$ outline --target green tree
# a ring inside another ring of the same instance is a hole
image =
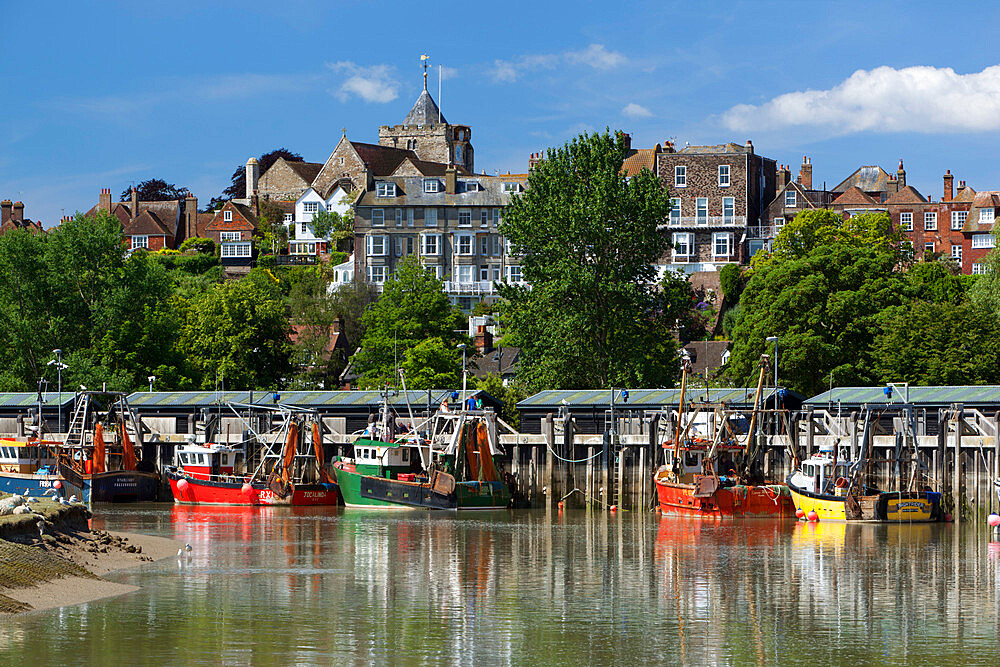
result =
[[[289,358],[291,350],[286,306],[280,288],[265,271],[255,269],[245,278],[216,285],[190,302],[187,310],[180,347],[199,374],[201,387],[208,389],[224,378],[227,387],[244,389],[281,387],[291,368]]]
[[[447,346],[453,347],[459,342],[468,339],[458,333],[463,323],[461,312],[452,305],[443,291],[442,283],[421,266],[415,258],[408,257],[399,264],[394,275],[385,283],[381,297],[369,307],[361,322],[365,330],[361,343],[362,349],[354,356],[354,363],[359,375],[359,383],[364,387],[377,387],[387,382],[396,383],[395,368],[410,348],[430,338],[438,338]]]
[[[187,189],[167,182],[161,179],[147,179],[136,185],[137,195],[138,201],[162,201],[183,200],[186,195]],[[123,190],[120,196],[120,201],[126,202],[131,200],[131,188]]]
[[[221,204],[228,200],[247,196],[246,189],[246,177],[245,164],[241,164],[235,170],[231,178],[231,184],[223,192],[221,197],[213,198],[213,203],[217,201]],[[265,153],[258,158],[259,175],[263,175],[280,157],[289,162],[304,162],[302,156],[283,147]]]
[[[290,236],[289,228],[284,222],[284,210],[276,203],[267,199],[261,199],[259,203],[257,229],[255,233],[259,241],[258,246],[262,252],[267,252],[275,254],[287,247],[288,240]]]
[[[658,290],[654,265],[668,249],[666,237],[658,228],[668,216],[672,201],[656,176],[647,170],[628,178],[621,169],[628,150],[622,133],[584,134],[558,149],[553,149],[532,169],[525,193],[512,197],[500,228],[521,259],[523,277],[532,286],[504,285],[500,291],[505,301],[502,318],[510,343],[521,348],[521,375],[532,388],[585,388],[616,386],[669,386],[675,381],[677,365],[670,313],[664,312]]]
[[[407,388],[416,390],[459,387],[462,383],[461,370],[461,355],[459,350],[437,336],[420,341],[405,351],[400,366],[405,375]]]
[[[472,384],[474,388],[484,391],[501,403],[499,417],[515,428],[519,427],[519,414],[516,407],[518,402],[528,397],[530,393],[525,384],[518,379],[511,380],[505,385],[502,377],[498,374],[491,373],[481,378],[474,378]]]
[[[803,212],[778,235],[774,252],[757,257],[740,301],[739,317],[732,330],[733,348],[726,374],[736,383],[750,382],[760,354],[771,351],[765,337],[780,335],[779,381],[808,396],[821,392],[831,371],[841,384],[870,384],[875,378],[870,344],[880,330],[880,315],[884,309],[901,304],[912,298],[913,290],[901,271],[909,259],[902,242],[891,229],[886,214],[864,215],[845,224],[837,215],[823,211]]]
[[[183,241],[178,249],[183,252],[188,251],[196,251],[201,253],[214,254],[216,247],[214,240],[208,238],[196,237],[189,237]]]
[[[1000,319],[986,309],[970,303],[955,304],[948,301],[920,301],[889,308],[881,314],[882,327],[874,342],[873,349],[874,364],[879,382],[899,381],[919,385],[956,385],[994,383],[1000,382]]]
[[[314,236],[318,238],[330,240],[335,248],[341,241],[353,237],[353,228],[354,214],[351,208],[343,214],[332,211],[328,211],[324,209],[314,214],[310,226]]]

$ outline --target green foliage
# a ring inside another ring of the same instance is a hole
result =
[[[906,273],[906,279],[914,289],[914,294],[916,298],[936,303],[958,304],[964,302],[967,296],[967,282],[958,274],[957,267],[951,262],[934,261],[930,262],[919,262],[912,265]]]
[[[737,303],[736,305],[728,309],[724,314],[722,320],[722,329],[726,340],[732,340],[733,332],[736,324],[739,320],[741,313],[741,306]]]
[[[519,425],[519,414],[516,407],[518,402],[528,397],[530,393],[524,383],[516,379],[504,385],[503,378],[498,374],[489,374],[481,378],[473,378],[472,387],[484,391],[501,403],[499,414],[500,418],[516,429]]]
[[[880,383],[897,381],[920,385],[994,384],[1000,381],[1000,321],[994,313],[970,303],[955,304],[947,300],[920,301],[887,309],[881,316],[882,328],[873,345],[874,366]]]
[[[755,264],[740,300],[741,309],[732,328],[733,350],[726,372],[735,383],[751,382],[760,354],[771,351],[764,338],[779,335],[779,381],[808,396],[821,392],[833,371],[836,383],[867,385],[875,380],[870,345],[880,330],[880,314],[888,307],[902,305],[914,291],[900,270],[906,259],[895,234],[877,235],[887,228],[887,214],[862,216],[850,225],[841,225],[832,216],[820,210],[802,213],[782,231],[774,253]]]
[[[146,179],[135,186],[138,201],[162,201],[183,200],[186,195],[187,189],[167,182],[161,179]],[[126,202],[131,200],[131,187],[122,191],[119,201]]]
[[[289,236],[289,228],[284,223],[284,210],[274,201],[267,199],[260,199],[258,207],[258,223],[255,235],[258,239],[261,252],[275,254],[286,248]]]
[[[680,271],[666,271],[661,281],[657,304],[663,319],[668,325],[672,324],[679,341],[703,340],[707,332],[708,315],[705,311],[711,308],[695,292],[687,275]],[[697,309],[700,304],[705,304],[705,310]]]
[[[729,302],[737,302],[742,291],[743,285],[742,273],[739,266],[735,264],[726,264],[719,272],[720,285],[724,296]]]
[[[656,176],[647,170],[627,179],[620,170],[628,151],[622,133],[582,135],[561,148],[554,149],[532,169],[526,193],[513,197],[500,228],[522,259],[523,278],[532,286],[502,285],[502,316],[507,338],[522,350],[521,374],[531,388],[585,388],[616,386],[668,386],[675,381],[677,365],[670,313],[664,312],[653,266],[668,248],[666,238],[657,228],[667,217],[672,201]]]
[[[359,383],[364,387],[378,387],[387,382],[395,384],[395,363],[404,359],[407,351],[422,341],[432,338],[439,338],[445,346],[453,347],[465,338],[455,332],[462,327],[463,319],[460,311],[454,308],[443,291],[442,283],[422,267],[415,258],[408,257],[398,265],[395,273],[385,284],[381,297],[367,309],[360,323],[365,329],[361,343],[362,349],[353,359],[359,375]]]
[[[195,251],[203,253],[214,254],[216,249],[216,245],[213,239],[199,237],[191,237],[184,240],[179,247],[179,251]]]
[[[452,388],[461,386],[462,380],[460,351],[440,338],[436,337],[423,340],[406,350],[400,366],[405,374],[407,389],[419,389]]]
[[[183,328],[182,349],[200,377],[201,388],[210,388],[224,378],[227,387],[242,389],[280,387],[290,370],[289,324],[280,288],[265,271],[255,269],[244,279],[216,285],[189,303]]]
[[[323,239],[328,239],[334,244],[353,235],[353,228],[354,214],[352,208],[343,214],[323,209],[314,214],[310,226],[314,236]]]

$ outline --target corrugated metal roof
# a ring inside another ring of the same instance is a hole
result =
[[[272,391],[257,390],[252,393],[245,391],[216,392],[212,391],[192,392],[135,392],[128,397],[130,405],[136,408],[145,406],[170,408],[187,407],[193,408],[220,405],[224,405],[228,402],[247,403],[252,402],[259,405],[273,405]],[[304,407],[347,406],[376,406],[384,402],[379,391],[279,391],[279,403]],[[412,390],[407,392],[411,404],[418,407],[425,406],[427,402],[427,390]],[[431,389],[432,402],[435,406],[451,394],[453,390]],[[390,405],[406,405],[407,396],[401,392],[395,396],[390,396]],[[484,391],[468,389],[465,395],[489,397]]]
[[[564,404],[571,406],[610,406],[610,390],[550,390],[539,392],[517,403],[518,409],[542,407],[558,407]],[[756,387],[734,388],[700,388],[687,388],[685,402],[720,402],[725,401],[735,406],[740,405],[752,406]],[[630,389],[628,403],[623,402],[616,390],[615,406],[638,408],[657,408],[663,406],[677,405],[680,397],[680,388],[672,389]],[[762,400],[768,400],[774,391],[766,387],[762,392]]]
[[[0,395],[0,407],[30,407],[37,406],[38,400],[38,396],[37,392],[2,392]],[[43,406],[59,406],[59,392],[43,392]],[[62,394],[62,405],[68,405],[73,403],[75,394],[71,391],[64,391]]]
[[[996,404],[1000,407],[1000,386],[993,385],[971,386],[909,386],[909,401],[914,404],[948,405],[952,403],[963,403],[969,405]],[[855,405],[882,403],[888,402],[884,392],[885,386],[874,387],[840,387],[808,399],[804,403],[808,405],[832,404]],[[901,403],[906,399],[906,389],[894,387],[891,402]]]

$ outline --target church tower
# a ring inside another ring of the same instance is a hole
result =
[[[474,151],[471,141],[471,127],[463,125],[455,125],[448,123],[427,89],[427,76],[428,60],[423,58],[423,89],[401,125],[381,126],[379,130],[379,145],[389,147],[413,150],[419,159],[430,162],[453,164],[464,168],[470,173],[474,171]]]

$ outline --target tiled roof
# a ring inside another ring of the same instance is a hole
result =
[[[656,147],[648,149],[635,149],[631,151],[629,155],[623,162],[622,171],[626,176],[632,176],[637,174],[643,169],[655,170],[655,165],[656,155],[660,150],[659,144]]]
[[[1000,192],[996,191],[984,191],[976,194],[973,201],[972,208],[995,208],[1000,207]]]
[[[124,232],[126,236],[137,235],[162,236],[172,236],[173,232],[160,221],[156,213],[150,210],[145,210],[137,217],[124,226]]]
[[[402,149],[352,141],[351,144],[362,160],[376,177],[391,175],[402,161],[408,157],[415,161],[420,161],[412,150]]]
[[[888,192],[888,184],[891,179],[890,175],[883,169],[877,166],[861,166],[846,179],[832,189],[832,192],[839,193],[844,192],[853,186],[865,192]]]
[[[451,194],[445,193],[443,187],[437,193],[427,193],[423,191],[422,182],[424,177],[395,177],[379,180],[397,183],[397,197],[376,197],[377,191],[369,190],[362,193],[356,202],[355,206],[405,206],[506,206],[509,202],[510,194],[503,192],[503,183],[512,181],[523,182],[523,178],[507,175],[495,176],[478,175],[462,177],[464,181],[477,181],[482,189]]]
[[[484,377],[490,374],[507,375],[513,374],[520,360],[520,348],[507,347],[493,349],[469,362],[470,372],[477,377]]]
[[[908,185],[897,192],[893,194],[886,200],[885,204],[890,205],[927,203],[927,200],[913,187]]]
[[[833,201],[832,206],[855,205],[875,205],[877,202],[856,186],[852,186]]]
[[[688,146],[676,152],[684,154],[704,154],[747,153],[751,151],[747,146],[737,144],[733,142],[728,142],[724,144],[697,146]]]
[[[974,201],[977,192],[969,186],[959,191],[957,195],[952,199],[948,201],[952,202],[970,202]]]
[[[439,108],[426,89],[424,89],[403,121],[403,125],[412,126],[417,126],[434,125],[439,123],[446,124],[446,120],[440,112]]]
[[[286,161],[287,165],[307,183],[311,184],[324,165],[321,163],[295,162]]]

